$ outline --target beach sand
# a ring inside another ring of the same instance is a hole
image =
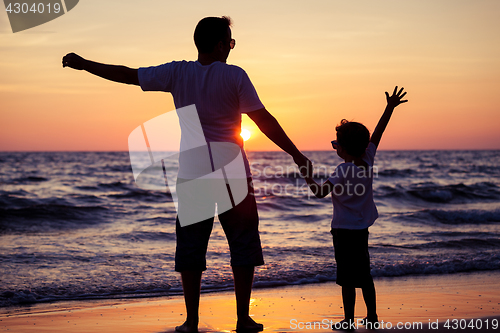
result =
[[[483,332],[487,325],[490,331],[500,332],[500,271],[486,272],[375,279],[377,294],[379,318],[387,331],[391,327],[391,331],[477,332],[480,324]],[[2,309],[0,315],[0,332],[103,332],[108,333],[173,332],[176,325],[182,324],[186,315],[182,296],[140,299],[61,302],[48,304]],[[340,287],[331,282],[327,283],[255,289],[252,296],[251,313],[256,321],[264,324],[265,332],[331,332],[326,323],[335,323],[343,319],[343,313]],[[230,292],[219,292],[202,294],[200,313],[200,332],[229,332],[235,329],[236,321],[234,293]],[[365,315],[365,308],[360,291],[357,296],[356,315],[361,320]],[[397,329],[398,323],[404,327],[413,329]],[[449,320],[450,328],[442,327]],[[474,328],[469,327],[472,318],[477,318],[472,322]],[[369,331],[361,327],[356,331]],[[441,329],[434,329],[437,322]],[[497,329],[492,329],[496,321]]]

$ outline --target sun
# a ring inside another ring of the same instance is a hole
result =
[[[244,141],[247,141],[251,136],[251,135],[250,131],[246,129],[242,129],[240,134]]]

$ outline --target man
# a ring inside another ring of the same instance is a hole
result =
[[[283,150],[291,155],[300,168],[312,170],[310,161],[302,155],[285,133],[277,121],[264,107],[246,73],[239,67],[225,64],[229,54],[235,45],[235,41],[231,36],[231,22],[229,17],[207,17],[200,21],[195,29],[194,40],[199,53],[197,61],[173,62],[154,67],[134,69],[122,66],[108,65],[89,61],[71,52],[63,58],[63,66],[86,71],[109,80],[122,83],[138,85],[145,91],[160,91],[171,92],[177,109],[195,104],[208,146],[212,142],[227,142],[236,144],[242,148],[243,142],[240,137],[241,113],[246,113],[257,125],[261,131]],[[258,218],[250,171],[244,150],[241,149],[248,182],[248,194],[244,200],[225,213],[219,214],[219,219],[229,242],[237,305],[237,332],[262,331],[264,326],[255,322],[249,315],[249,306],[255,266],[264,264],[258,229]],[[175,268],[181,275],[187,314],[186,321],[175,329],[179,332],[197,332],[199,319],[198,314],[202,271],[206,269],[205,257],[208,241],[213,224],[213,218],[186,226],[180,226],[178,216],[176,226],[177,242]]]

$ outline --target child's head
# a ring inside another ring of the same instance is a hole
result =
[[[345,119],[343,119],[340,124],[336,127],[337,135],[337,141],[339,146],[348,154],[354,157],[362,157],[368,145],[370,138],[370,134],[367,128],[363,124],[356,122],[351,122]]]

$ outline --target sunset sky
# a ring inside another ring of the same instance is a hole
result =
[[[381,144],[380,149],[500,149],[500,0],[477,0],[339,1],[334,0],[316,1],[248,1],[82,0],[72,11],[50,22],[22,32],[12,33],[3,4],[0,20],[0,151],[126,151],[128,135],[145,121],[174,109],[171,94],[144,92],[139,87],[121,85],[61,66],[61,57],[72,51],[94,61],[137,67],[156,65],[174,60],[196,60],[197,53],[192,36],[197,23],[202,17],[228,15],[235,21],[232,30],[236,45],[227,61],[246,70],[266,108],[277,118],[294,143],[302,150],[328,150],[335,135],[335,126],[343,118],[362,122],[372,131],[385,106],[385,91],[391,91],[396,84],[407,89],[410,102],[397,108]],[[243,126],[253,134],[246,144],[247,150],[277,150],[257,129],[245,115]]]

